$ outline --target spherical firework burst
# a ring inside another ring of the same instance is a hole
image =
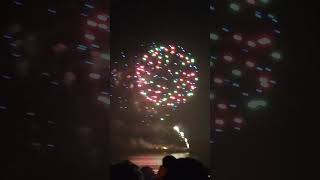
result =
[[[158,126],[170,127],[175,125],[173,121],[166,123],[166,120],[171,119],[171,112],[181,104],[186,102],[194,93],[198,79],[197,75],[198,69],[195,64],[195,60],[190,53],[185,53],[185,50],[179,46],[155,46],[154,43],[147,47],[146,51],[141,51],[146,53],[137,53],[120,52],[114,59],[111,72],[111,77],[112,99],[114,110],[119,113],[119,119],[127,120],[129,116],[135,116],[138,123],[134,124],[138,127],[144,127],[148,129]],[[178,131],[179,139],[184,142],[187,149],[189,148],[188,140],[182,130]],[[156,94],[160,98],[154,99]],[[159,120],[164,122],[159,124]]]
[[[177,108],[179,104],[186,103],[188,98],[194,95],[194,93],[198,79],[197,75],[198,71],[198,68],[195,64],[195,60],[190,53],[186,53],[184,49],[180,46],[175,46],[171,45],[167,46],[157,46],[155,45],[145,54],[139,60],[136,65],[137,86],[139,89],[139,93],[144,96],[146,100],[157,106],[168,106],[173,108]]]

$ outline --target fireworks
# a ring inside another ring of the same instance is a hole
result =
[[[190,147],[188,140],[185,136],[185,133],[178,127],[180,126],[175,126],[173,127],[174,131],[176,131],[177,132],[179,136],[182,140],[182,142],[183,140],[186,146],[188,150]]]
[[[136,66],[136,75],[138,79],[137,85],[140,90],[140,94],[142,95],[149,101],[157,106],[170,106],[174,108],[178,107],[179,104],[186,103],[188,98],[194,95],[194,93],[198,79],[197,76],[198,69],[195,64],[195,60],[190,53],[185,53],[185,51],[182,47],[170,45],[166,47],[164,46],[156,46],[148,51],[148,53],[143,55],[143,56]]]
[[[250,114],[264,109],[268,106],[268,102],[267,98],[270,97],[270,91],[275,87],[277,83],[274,79],[274,73],[277,69],[277,65],[282,58],[282,55],[279,49],[277,41],[279,38],[280,32],[276,16],[267,11],[271,1],[262,1],[248,0],[245,2],[211,3],[210,10],[218,17],[228,17],[231,22],[225,22],[220,26],[213,27],[210,36],[212,47],[210,64],[211,68],[211,91],[210,98],[212,102],[214,110],[212,123],[214,132],[222,132],[229,127],[239,131]],[[247,24],[237,24],[234,22],[244,22]]]
[[[143,122],[147,122],[151,119],[157,119],[161,121],[166,121],[170,115],[170,111],[175,110],[182,104],[186,103],[188,99],[194,95],[199,78],[197,77],[198,69],[195,63],[195,59],[180,46],[157,46],[153,44],[149,48],[147,53],[140,55],[141,56],[136,55],[132,57],[123,52],[122,51],[118,60],[115,60],[111,73],[113,82],[111,86],[115,88],[118,87],[126,88],[125,94],[121,91],[114,91],[115,98],[121,108],[124,107],[133,106],[138,113],[143,114],[143,117],[149,120],[143,120]]]
[[[105,85],[103,86],[103,90],[99,93],[97,97],[97,101],[109,107],[110,103],[110,94],[107,88],[110,69],[110,56],[108,40],[109,40],[109,33],[110,29],[109,26],[110,22],[110,18],[108,14],[99,12],[98,8],[90,1],[86,1],[83,5],[81,14],[80,14],[83,18],[83,25],[84,31],[82,43],[78,44],[77,48],[79,52],[85,60],[84,63],[88,68],[89,71],[88,76],[89,80],[96,81],[96,82],[103,81]]]
[[[80,108],[73,105],[72,97],[77,96],[81,103],[81,112],[77,111],[77,115],[81,116],[92,110],[98,113],[98,109],[88,103],[89,100],[103,106],[110,104],[108,85],[109,64],[109,17],[106,13],[108,8],[96,8],[97,1],[87,0],[81,2],[77,1],[67,1],[75,7],[82,7],[82,9],[69,9],[67,13],[65,8],[57,2],[43,3],[35,3],[19,0],[17,1],[12,1],[6,5],[8,9],[7,17],[8,25],[1,34],[8,50],[3,52],[10,54],[1,64],[0,75],[1,83],[3,90],[0,95],[0,119],[6,118],[20,120],[15,117],[28,118],[28,127],[40,127],[37,129],[33,128],[29,129],[30,133],[28,140],[34,149],[41,151],[47,151],[43,148],[54,149],[56,140],[51,139],[55,133],[50,133],[58,130],[55,125],[64,126],[71,118],[74,114],[70,113],[69,117],[59,114],[65,111],[71,111],[72,108]],[[91,113],[92,117],[97,116],[86,123],[82,123],[83,126],[92,126],[93,122],[99,119],[97,114]],[[2,117],[2,111],[13,112],[20,115],[16,116],[11,114]],[[54,117],[46,118],[38,114],[56,114],[59,118]],[[63,98],[56,93],[61,92],[69,94]],[[28,97],[29,101],[22,101],[17,104],[16,99],[24,99]],[[49,104],[43,102],[53,102],[57,105],[54,108]],[[49,140],[48,142],[40,140],[42,136]],[[49,133],[38,134],[40,128],[45,128],[40,131]],[[81,32],[82,36],[72,36]],[[79,128],[76,122],[73,128]],[[18,109],[18,104],[25,108]],[[86,84],[90,80],[90,87]],[[89,98],[83,101],[82,97]],[[78,93],[82,93],[80,99]],[[108,109],[103,109],[104,113]]]
[[[195,58],[190,53],[186,53],[184,49],[180,46],[175,46],[171,45],[167,46],[157,46],[154,43],[147,47],[146,51],[141,51],[137,56],[122,52],[114,59],[112,73],[112,81],[111,86],[113,89],[112,93],[113,105],[120,112],[130,112],[136,115],[138,120],[145,128],[149,128],[158,122],[161,122],[161,126],[171,126],[173,122],[171,115],[179,106],[187,102],[196,93],[198,77],[198,69]],[[188,149],[190,147],[185,134],[179,131],[179,137]]]

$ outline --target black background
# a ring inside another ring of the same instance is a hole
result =
[[[314,158],[311,152],[315,141],[314,126],[314,121],[318,119],[317,114],[317,92],[316,87],[318,80],[316,65],[318,60],[319,22],[317,14],[318,9],[315,3],[298,1],[282,1],[276,10],[281,19],[282,37],[282,44],[284,55],[283,76],[280,80],[283,84],[278,105],[281,109],[276,110],[276,117],[263,129],[258,129],[239,137],[237,143],[217,150],[213,147],[211,151],[214,170],[218,180],[229,179],[298,179],[298,175],[302,175],[302,167],[307,167],[308,171],[302,178],[306,179],[315,172],[311,163]],[[111,4],[111,16],[117,16],[120,18],[111,20],[113,30],[110,37],[122,37],[120,42],[111,41],[111,49],[117,49],[121,44],[128,43],[130,47],[139,44],[139,39],[170,41],[172,37],[181,42],[189,49],[197,47],[200,58],[207,58],[208,40],[209,33],[205,25],[207,21],[208,1],[195,1],[191,2],[183,1],[119,1],[114,0]],[[0,121],[11,121],[4,123],[2,132],[4,140],[0,147],[6,147],[0,158],[7,160],[1,162],[1,172],[13,177],[26,167],[30,169],[37,168],[42,172],[41,165],[35,164],[39,161],[33,161],[31,153],[21,150],[17,152],[25,152],[19,155],[28,161],[13,171],[7,172],[8,165],[19,164],[19,158],[10,158],[16,156],[16,149],[20,148],[19,144],[24,138],[16,135],[17,130],[13,125],[20,117],[11,117],[5,119],[1,118]],[[1,17],[2,23],[1,28],[5,27],[10,20],[6,16],[7,5],[4,1],[1,5],[1,12],[6,12]],[[66,161],[52,157],[41,161],[45,164],[53,162],[63,165]],[[263,136],[271,130],[280,132],[271,137]],[[35,24],[39,23],[46,27],[45,21],[39,21],[31,24],[35,29],[39,28]],[[236,150],[245,153],[240,156],[232,155]],[[198,39],[196,43],[191,41],[186,42],[186,38]],[[60,179],[67,179],[64,174],[59,174]],[[68,165],[65,170],[67,175],[68,170],[73,171]],[[136,37],[134,41],[130,41],[132,35]],[[25,20],[32,22],[32,17],[29,13],[30,19]],[[250,151],[251,147],[255,147],[256,151]],[[117,20],[127,19],[126,23]],[[1,53],[1,60],[6,56]],[[162,21],[166,21],[166,25],[162,25]],[[28,172],[24,178],[28,179]],[[41,27],[38,32],[44,31]],[[6,49],[1,48],[2,53]],[[48,175],[50,171],[44,171]],[[4,84],[0,83],[2,89]],[[45,30],[51,29],[48,26]],[[268,146],[268,149],[261,148]]]

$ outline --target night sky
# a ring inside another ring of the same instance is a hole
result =
[[[199,84],[194,97],[190,98],[190,101],[180,107],[177,113],[173,113],[175,119],[182,122],[186,130],[195,156],[199,158],[207,164],[209,164],[209,131],[210,107],[208,95],[209,93],[209,73],[208,50],[209,46],[208,33],[208,29],[204,28],[207,22],[207,9],[208,5],[204,3],[200,4],[188,3],[180,1],[162,1],[157,3],[146,1],[116,1],[112,3],[112,21],[111,29],[112,33],[111,40],[112,45],[111,52],[116,56],[122,50],[132,51],[139,50],[140,43],[149,43],[153,42],[165,44],[177,44],[183,47],[194,56],[199,65]]]
[[[77,46],[82,43],[84,32],[83,25],[85,21],[81,14],[85,1],[30,1],[22,7],[15,5],[13,1],[1,1],[1,26],[0,89],[1,153],[1,173],[4,166],[4,173],[0,174],[0,179],[105,179],[111,143],[108,140],[109,130],[109,112],[105,102],[97,101],[97,96],[101,98],[101,93],[108,94],[108,65],[101,66],[101,78],[95,79],[88,76],[92,70],[85,61],[89,55],[78,53]],[[317,110],[316,101],[318,76],[314,73],[318,59],[319,23],[316,4],[297,2],[274,2],[274,12],[280,17],[281,35],[281,47],[284,57],[277,73],[279,86],[273,93],[270,102],[271,106],[263,116],[258,116],[236,135],[220,136],[219,143],[209,144],[210,121],[209,82],[209,59],[210,44],[209,39],[210,27],[216,23],[209,21],[209,1],[182,1],[112,0],[109,6],[106,1],[96,0],[97,9],[111,13],[111,40],[101,32],[98,39],[104,39],[103,50],[111,49],[111,58],[122,49],[136,50],[141,43],[158,42],[165,44],[178,43],[193,54],[200,64],[200,84],[195,97],[176,114],[176,119],[183,119],[190,135],[190,141],[194,155],[211,166],[213,175],[219,180],[294,179],[300,174],[298,164],[299,156],[303,155],[301,166],[310,167],[308,160],[314,159],[310,151],[315,140],[312,127],[315,128],[313,115]],[[4,36],[8,31],[19,31],[18,36],[24,47],[21,61],[12,56],[11,47]],[[65,78],[69,71],[76,75],[76,81],[71,77],[71,83],[66,83]],[[62,53],[53,49],[62,45]],[[215,17],[220,22],[225,22],[224,17]],[[52,13],[48,9],[57,11]]]

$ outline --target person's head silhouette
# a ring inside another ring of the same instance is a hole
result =
[[[122,162],[114,164],[111,166],[110,173],[111,180],[144,180],[143,176],[138,166],[134,164],[129,161],[122,161]]]

